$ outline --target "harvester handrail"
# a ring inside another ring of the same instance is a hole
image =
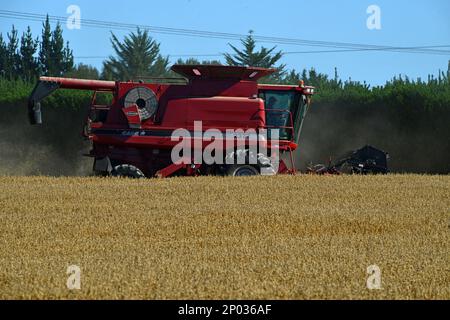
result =
[[[168,77],[148,76],[137,76],[136,79],[130,80],[137,83],[141,81],[145,82],[150,80],[152,83],[165,84],[186,84],[189,82],[186,78],[178,77]]]

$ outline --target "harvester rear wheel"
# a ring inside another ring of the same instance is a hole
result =
[[[249,176],[258,175],[260,174],[258,170],[258,169],[253,166],[249,165],[231,165],[227,167],[226,171],[226,175],[231,176]]]
[[[141,178],[145,178],[145,176],[143,172],[138,168],[132,165],[126,164],[123,164],[115,166],[111,174],[116,177],[122,177],[138,179]]]

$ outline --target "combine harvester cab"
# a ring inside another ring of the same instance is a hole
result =
[[[59,88],[94,91],[82,135],[92,140],[92,148],[88,156],[94,158],[94,170],[97,174],[133,177],[164,177],[178,175],[247,175],[283,173],[295,173],[293,151],[297,148],[304,118],[309,107],[314,88],[302,85],[274,85],[258,84],[257,80],[274,72],[274,69],[212,65],[173,65],[172,70],[185,78],[152,78],[152,82],[136,81],[122,82],[45,77],[41,77],[29,98],[28,111],[31,124],[42,124],[41,100]],[[100,105],[96,102],[98,93],[109,93],[112,97],[110,105]],[[209,158],[204,157],[207,152]]]

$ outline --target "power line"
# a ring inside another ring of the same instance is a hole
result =
[[[299,54],[318,53],[333,53],[346,52],[367,51],[380,51],[380,49],[374,48],[362,48],[360,49],[350,49],[328,50],[306,51],[302,51],[284,52],[283,54]],[[450,45],[437,45],[433,46],[427,46],[405,47],[391,47],[399,50],[418,49],[424,49],[439,48],[450,47]],[[407,52],[410,53],[412,52]]]
[[[233,40],[240,39],[246,36],[242,34],[225,33],[206,31],[187,29],[172,28],[143,25],[104,21],[88,19],[80,19],[84,24],[89,26],[113,28],[126,29],[136,29],[137,27],[158,33],[166,33],[180,35],[184,35],[203,36],[221,38]],[[285,38],[261,36],[254,35],[254,39],[260,39],[260,42],[273,42],[285,44],[296,44],[316,46],[356,48],[360,49],[363,47],[375,49],[376,48],[385,50],[390,49],[403,49],[400,47],[378,46],[374,45],[361,44],[345,43],[321,41],[317,41]],[[10,11],[0,10],[1,13],[4,13],[26,17],[38,18],[38,21],[45,19],[46,15]],[[49,19],[58,22],[65,22],[68,18],[59,16],[49,16]],[[445,51],[442,53],[450,53],[450,51]]]
[[[260,42],[265,42],[279,44],[334,48],[335,50],[298,51],[292,52],[285,52],[285,54],[331,53],[342,52],[373,51],[384,51],[441,55],[450,55],[450,50],[436,50],[431,48],[441,48],[450,47],[450,45],[428,46],[403,47],[383,46],[366,44],[344,43],[340,42],[320,41],[286,38],[262,36],[254,35],[254,39]],[[119,30],[129,30],[139,28],[147,30],[155,33],[194,37],[224,39],[227,40],[239,40],[247,36],[242,34],[216,32],[188,29],[173,28],[124,23],[89,19],[80,19],[83,26],[98,28],[105,28]],[[14,11],[0,10],[0,17],[21,20],[34,21],[41,22],[46,19],[47,15]],[[49,15],[49,21],[53,23],[64,23],[67,19],[67,17]],[[174,56],[221,56],[221,54],[209,54],[199,55],[170,55]]]
[[[302,54],[333,53],[345,52],[366,51],[375,51],[379,49],[342,49],[340,50],[328,50],[306,51],[301,51],[283,52],[282,55],[297,54]],[[174,57],[221,57],[225,54],[221,53],[217,53],[215,54],[170,54],[167,56]],[[110,57],[108,56],[77,56],[74,58],[81,59],[105,59]],[[411,47],[407,48],[414,49],[435,48],[450,47],[450,45],[439,45],[437,46]]]
[[[286,44],[292,44],[312,46],[323,46],[337,48],[345,48],[349,51],[364,51],[368,50],[383,51],[407,52],[422,53],[442,54],[449,55],[450,51],[446,50],[428,50],[429,46],[417,47],[393,47],[356,44],[317,41],[269,37],[255,36],[255,39],[264,39],[260,42],[272,42]],[[84,26],[95,27],[110,28],[124,30],[134,29],[138,27],[157,33],[206,37],[211,38],[234,39],[232,40],[240,39],[246,36],[241,34],[219,33],[215,32],[194,30],[147,26],[95,20],[82,19]],[[25,20],[38,21],[42,21],[46,16],[44,15],[1,10],[0,11],[0,16]],[[53,22],[64,22],[68,18],[59,16],[49,16],[49,20]],[[416,48],[425,48],[418,52]],[[319,53],[317,50],[311,53]],[[298,52],[301,53],[308,53],[310,52]],[[319,51],[322,53],[327,51]]]
[[[221,57],[224,55],[222,54],[219,53],[215,54],[168,54],[169,57],[179,58],[188,57],[188,58],[191,57],[193,58],[198,57]],[[73,58],[82,59],[106,59],[110,57],[111,56],[76,56]]]

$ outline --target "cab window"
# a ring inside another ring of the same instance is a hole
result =
[[[259,96],[265,101],[266,119],[266,124],[268,127],[268,129],[273,128],[280,128],[280,139],[284,140],[288,140],[292,138],[292,129],[284,128],[292,125],[290,121],[290,112],[292,112],[293,119],[295,119],[296,104],[297,96],[295,92],[289,91],[276,91],[267,90],[260,92]]]

